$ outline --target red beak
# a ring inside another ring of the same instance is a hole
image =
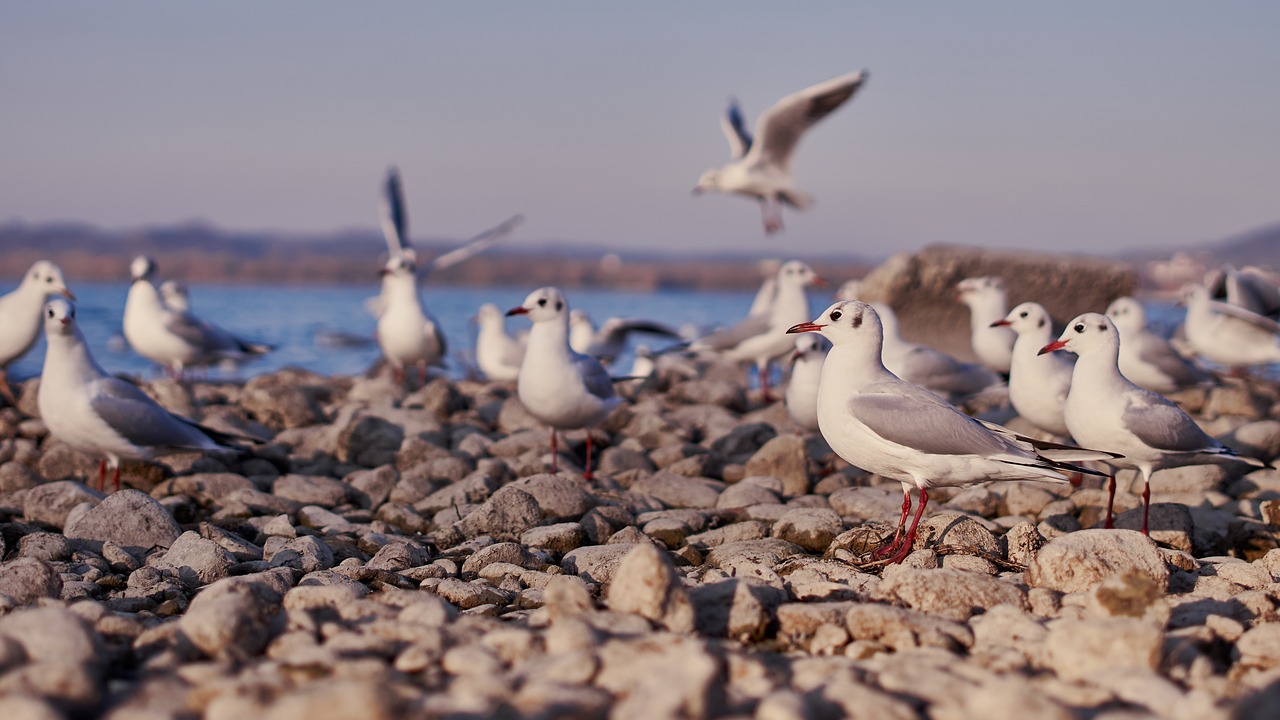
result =
[[[1057,340],[1048,344],[1038,351],[1037,355],[1041,355],[1061,349],[1066,346],[1066,341],[1061,340]]]
[[[523,315],[529,312],[525,307],[519,306],[508,310],[505,314],[505,316]]]
[[[815,276],[811,281],[811,284],[816,287],[827,287],[828,283],[825,279],[819,276]]]
[[[998,327],[1006,327],[1011,325],[1010,321],[1006,319],[1001,319],[991,323],[989,327],[993,328]]]
[[[826,325],[811,323],[813,322],[804,322],[793,326],[786,331],[788,334],[806,332],[820,331]]]

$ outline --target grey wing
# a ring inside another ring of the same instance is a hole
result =
[[[1226,296],[1229,303],[1241,306],[1260,314],[1270,316],[1280,310],[1280,290],[1263,271],[1252,267],[1247,267],[1239,271],[1231,270],[1226,273]]]
[[[594,396],[603,400],[613,397],[615,393],[612,380],[608,372],[599,361],[592,357],[575,353],[575,361],[582,373],[584,384],[589,392]]]
[[[168,330],[190,344],[206,352],[225,350],[215,332],[204,322],[187,312],[171,312],[165,325]]]
[[[759,138],[750,153],[763,160],[774,163],[785,169],[789,168],[790,158],[803,133],[852,97],[867,77],[867,72],[863,71],[846,75],[818,84],[782,99],[763,113],[756,127]]]
[[[398,169],[394,167],[389,168],[380,205],[382,229],[390,257],[398,257],[411,248],[407,233],[407,213]]]
[[[736,160],[744,156],[750,149],[753,143],[753,139],[746,127],[746,123],[736,100],[731,99],[725,114],[722,118],[722,129],[728,140],[730,146],[732,158]]]
[[[884,392],[876,392],[876,386],[854,395],[847,407],[854,418],[884,439],[928,454],[945,455],[972,455],[987,456],[1011,454],[1031,457],[1029,453],[995,435],[975,420],[963,414],[931,393],[902,382],[887,386]]]
[[[654,321],[639,319],[610,319],[602,330],[604,334],[602,344],[624,343],[629,333],[635,332],[653,334],[676,339],[680,339],[679,332],[664,324]]]
[[[1142,442],[1151,447],[1161,450],[1179,452],[1194,452],[1210,450],[1219,447],[1219,443],[1203,431],[1186,413],[1155,393],[1148,393],[1148,403],[1130,404],[1123,413],[1122,419],[1127,429]]]
[[[693,342],[691,346],[695,349],[727,350],[736,346],[745,340],[768,331],[770,327],[770,318],[766,315],[753,315],[746,318],[734,326],[715,331]]]
[[[419,277],[426,275],[433,271],[447,268],[460,263],[484,251],[502,240],[524,221],[524,215],[515,215],[499,225],[483,232],[466,241],[457,248],[441,255],[422,266],[418,273]]]
[[[1280,324],[1264,316],[1260,315],[1245,308],[1228,303],[1215,301],[1210,304],[1214,311],[1223,315],[1245,321],[1268,332],[1275,334],[1280,334]]]
[[[1178,353],[1166,340],[1145,333],[1138,340],[1138,357],[1143,361],[1155,367],[1179,386],[1188,386],[1207,381],[1212,378],[1209,374]]]
[[[190,421],[167,411],[138,388],[118,378],[106,377],[95,382],[95,393],[91,401],[92,410],[126,440],[137,446],[200,449],[217,449],[217,444],[201,431]]]

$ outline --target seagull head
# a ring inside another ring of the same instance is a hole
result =
[[[702,174],[692,191],[692,195],[696,197],[704,192],[712,191],[716,191],[720,189],[720,171],[716,169],[706,171]]]
[[[1112,347],[1118,351],[1119,337],[1115,326],[1107,316],[1097,313],[1085,313],[1071,321],[1058,339],[1044,346],[1037,354],[1043,354],[1062,349],[1081,355],[1097,348]]]
[[[160,285],[159,290],[162,298],[167,306],[180,312],[189,310],[189,292],[187,286],[183,282],[176,280],[167,280]]]
[[[44,319],[46,335],[50,337],[72,335],[75,331],[75,307],[71,302],[61,299],[54,299],[46,304],[44,310]]]
[[[554,287],[544,287],[532,292],[520,306],[513,308],[507,312],[507,316],[518,315],[528,315],[531,321],[535,323],[559,320],[567,324],[568,314],[568,304],[560,290]]]
[[[793,259],[782,264],[778,271],[778,283],[803,287],[808,285],[825,286],[826,282],[805,262]]]
[[[155,262],[151,257],[144,255],[139,255],[132,260],[130,267],[131,277],[133,281],[148,279],[156,272],[157,267]]]
[[[1203,302],[1208,303],[1212,298],[1207,287],[1201,284],[1195,283],[1188,283],[1181,288],[1179,295],[1179,301],[1181,305],[1189,306],[1195,303]]]
[[[1106,310],[1106,314],[1122,333],[1131,333],[1141,331],[1146,325],[1146,318],[1145,309],[1135,298],[1124,296],[1113,301]]]
[[[966,278],[957,284],[957,300],[971,306],[980,299],[997,298],[1004,300],[1006,292],[1006,287],[1002,278],[991,276],[983,276]]]
[[[1039,331],[1047,333],[1052,333],[1050,314],[1039,304],[1034,302],[1025,302],[1015,307],[1003,318],[992,323],[990,327],[1009,327],[1020,335]]]
[[[391,256],[387,261],[379,272],[379,275],[383,277],[391,276],[410,277],[416,277],[416,257],[411,251]]]
[[[883,331],[880,319],[875,310],[866,303],[858,301],[840,301],[833,304],[814,321],[797,324],[788,329],[786,333],[818,332],[836,346],[848,343],[873,342],[877,355],[883,342]]]
[[[49,261],[42,260],[34,263],[23,280],[22,285],[33,289],[47,298],[53,295],[61,295],[71,300],[75,300],[74,294],[67,288],[60,267]]]

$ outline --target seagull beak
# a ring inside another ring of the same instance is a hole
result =
[[[1067,342],[1059,339],[1048,344],[1038,351],[1037,355],[1041,355],[1061,349],[1066,346]]]
[[[76,301],[76,297],[70,289],[63,287],[59,292],[62,296],[72,301]]]
[[[805,322],[794,325],[785,332],[788,334],[821,331],[821,329],[825,327],[825,325],[811,322]]]
[[[522,306],[518,306],[507,311],[504,315],[508,317],[516,315],[523,315],[528,314],[528,310]]]
[[[377,273],[379,277],[384,277],[390,273],[390,272],[391,271],[386,268],[382,268]]]
[[[696,185],[691,191],[691,197],[697,197],[701,195],[704,191],[702,187]]]
[[[69,319],[65,317],[60,319],[60,321],[61,325],[65,326],[69,324],[70,317]]]
[[[828,283],[825,279],[819,276],[815,276],[811,281],[811,284],[816,287],[827,287]]]
[[[1006,319],[1001,319],[995,321],[991,323],[989,327],[993,328],[998,327],[1006,327],[1011,325],[1010,321]]]

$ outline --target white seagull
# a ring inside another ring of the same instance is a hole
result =
[[[991,326],[994,322],[1005,317],[1008,310],[1007,294],[1004,281],[998,277],[985,276],[964,279],[957,285],[958,300],[969,308],[971,315],[971,340],[974,353],[983,364],[999,373],[1008,374],[1011,366],[1013,346],[1016,338],[1015,333],[1007,327]]]
[[[1148,329],[1145,310],[1140,302],[1131,297],[1125,296],[1115,300],[1107,307],[1106,314],[1112,320],[1120,336],[1119,370],[1126,378],[1143,388],[1164,394],[1176,392],[1193,386],[1213,383],[1213,376],[1180,354],[1168,340]]]
[[[504,313],[495,305],[487,303],[479,308],[476,317],[478,328],[476,344],[476,360],[479,368],[489,380],[505,382],[517,380],[525,349],[522,342],[506,333]]]
[[[45,305],[44,320],[47,348],[38,395],[40,413],[52,436],[83,453],[100,458],[99,489],[104,489],[107,466],[111,467],[116,491],[120,486],[120,460],[125,459],[150,460],[161,455],[191,451],[234,452],[238,449],[225,444],[234,437],[205,427],[164,409],[138,388],[105,372],[95,361],[76,322],[74,306],[65,300],[54,300]]]
[[[521,305],[508,311],[507,315],[527,315],[533,324],[517,380],[517,395],[532,415],[551,428],[552,473],[558,471],[556,431],[595,426],[623,401],[614,391],[612,379],[601,363],[593,357],[575,352],[569,345],[569,307],[561,291],[553,287],[543,287],[531,293]],[[592,438],[588,432],[586,442],[585,479],[591,480]]]
[[[124,337],[136,353],[167,369],[176,377],[180,377],[185,368],[227,360],[241,362],[271,350],[271,346],[242,340],[186,311],[177,310],[166,304],[153,280],[157,268],[154,260],[146,256],[138,256],[130,263],[132,282],[127,296],[123,321]]]
[[[1069,357],[1057,354],[1044,356],[1038,352],[1053,339],[1054,331],[1051,316],[1042,306],[1034,302],[1025,302],[1012,309],[1005,318],[995,321],[991,325],[1009,327],[1018,335],[1014,346],[1008,386],[1010,403],[1020,416],[1043,431],[1061,437],[1070,436],[1064,415],[1074,364]]]
[[[858,301],[839,301],[831,306],[814,321],[797,324],[787,332],[819,332],[833,343],[823,368],[817,408],[820,432],[833,450],[846,461],[866,471],[900,481],[904,494],[902,513],[893,541],[877,551],[876,556],[889,556],[888,562],[900,562],[912,550],[918,525],[928,501],[928,489],[943,486],[966,486],[993,480],[1067,480],[1063,472],[1097,473],[1060,462],[1110,457],[1104,453],[1040,442],[1017,435],[1006,428],[972,419],[930,392],[896,377],[881,362],[882,326],[873,307]],[[920,503],[909,530],[902,534],[911,507],[910,488],[918,488]]]
[[[1143,533],[1147,533],[1151,475],[1156,471],[1170,467],[1234,460],[1262,467],[1261,461],[1239,455],[1203,431],[1189,415],[1162,395],[1142,388],[1127,379],[1117,367],[1121,341],[1114,324],[1103,314],[1085,313],[1072,320],[1057,340],[1044,346],[1041,353],[1064,349],[1078,355],[1065,410],[1066,422],[1073,438],[1081,444],[1106,450],[1122,456],[1106,460],[1111,466],[1136,468],[1142,475],[1144,508]],[[1113,474],[1109,486],[1109,498],[1105,527],[1113,527],[1113,507],[1116,484]]]
[[[887,305],[876,303],[872,305],[880,318],[883,334],[882,361],[886,368],[901,379],[942,395],[951,401],[958,402],[989,389],[1000,386],[1003,381],[995,372],[980,364],[963,362],[945,353],[925,345],[905,341],[900,334],[896,313]]]
[[[1187,310],[1184,326],[1187,341],[1200,357],[1232,368],[1280,362],[1280,325],[1268,318],[1238,306],[1212,300],[1205,286],[1191,284],[1183,288],[1183,297]]]
[[[784,397],[784,403],[789,415],[796,423],[809,430],[818,430],[817,403],[822,371],[831,344],[818,334],[803,334],[795,339],[795,350],[792,356],[791,373]]]
[[[159,292],[165,305],[175,312],[186,314],[195,321],[203,325],[212,343],[211,360],[202,364],[212,364],[220,359],[234,363],[273,351],[276,347],[269,344],[242,339],[217,325],[194,315],[191,311],[190,293],[186,284],[182,281],[169,279],[159,285]]]
[[[1275,275],[1256,267],[1250,266],[1237,270],[1234,266],[1227,264],[1206,273],[1204,285],[1208,288],[1212,297],[1274,319],[1280,316],[1280,286]]]
[[[782,228],[781,203],[803,210],[811,204],[811,198],[794,187],[791,164],[792,156],[804,132],[851,98],[870,75],[864,70],[825,81],[783,98],[762,114],[756,124],[757,140],[750,135],[736,101],[731,102],[721,123],[732,153],[731,162],[717,169],[705,171],[694,189],[695,195],[705,191],[730,192],[756,198],[760,204],[765,232],[771,234]]]
[[[74,296],[67,287],[60,269],[51,262],[42,260],[36,262],[27,272],[16,289],[0,297],[0,317],[3,321],[0,325],[0,392],[12,406],[18,404],[7,382],[7,366],[27,352],[35,344],[42,326],[42,312],[44,304],[55,294],[74,300]]]
[[[610,364],[626,350],[627,341],[632,334],[639,333],[650,334],[677,340],[682,340],[678,331],[660,322],[642,319],[610,317],[597,330],[588,312],[575,308],[570,314],[570,344],[575,351],[595,357],[605,364]]]

